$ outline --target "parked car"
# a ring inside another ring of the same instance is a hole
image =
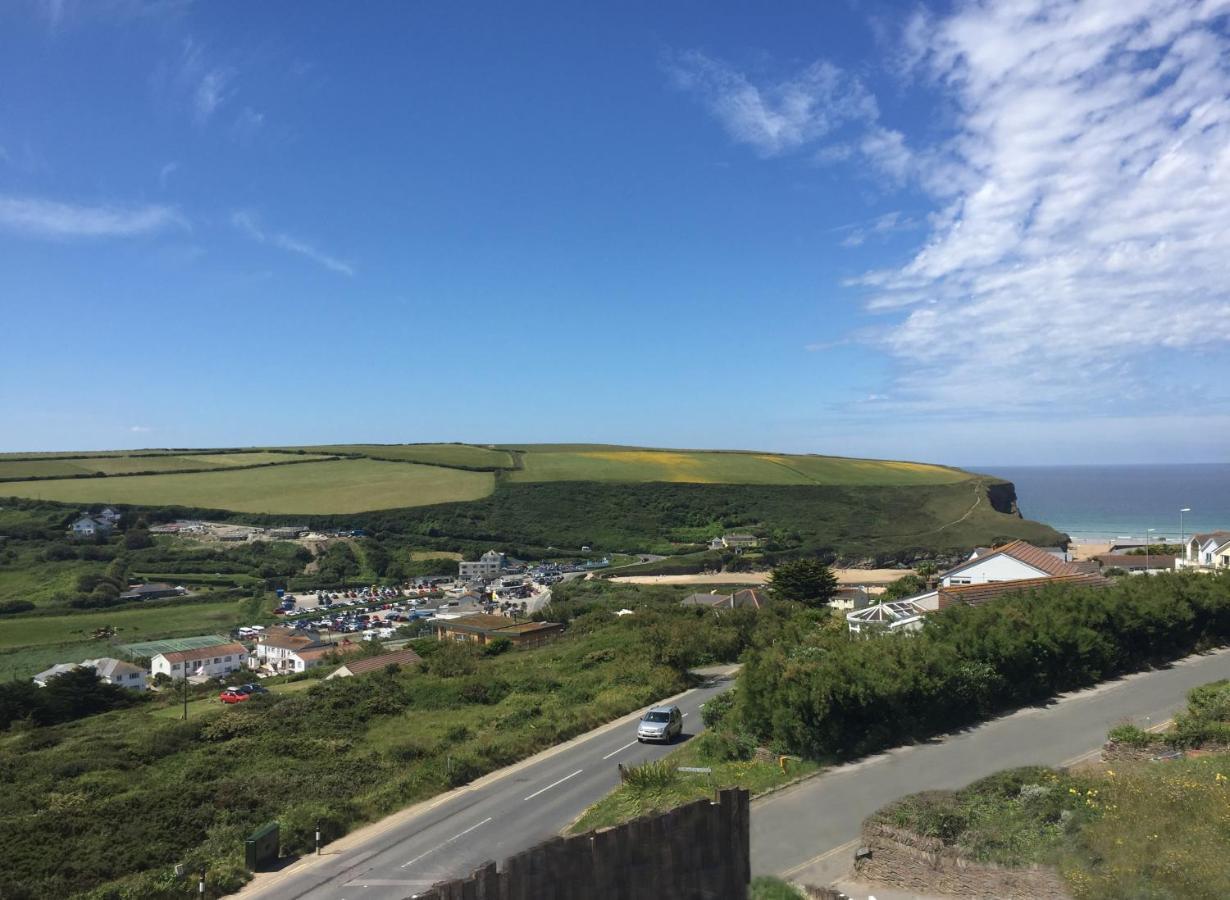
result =
[[[651,741],[670,742],[676,737],[682,734],[682,714],[678,706],[662,706],[653,708],[646,712],[638,724],[637,731],[637,742]]]
[[[225,704],[233,704],[247,701],[250,696],[248,693],[238,688],[225,688],[219,695],[220,701]]]

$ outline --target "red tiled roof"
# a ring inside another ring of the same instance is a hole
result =
[[[345,663],[344,667],[353,675],[363,674],[371,671],[380,670],[391,664],[402,666],[414,666],[422,661],[420,656],[412,650],[402,650],[356,660]]]
[[[1005,594],[1031,590],[1059,584],[1079,587],[1100,588],[1111,585],[1110,580],[1100,575],[1087,573],[1076,573],[1053,576],[970,585],[957,585],[938,588],[938,601],[941,609],[954,604],[969,605],[980,605]]]
[[[246,654],[248,650],[241,644],[236,642],[180,651],[160,654],[168,661],[173,663],[218,657],[229,655]]]
[[[1024,541],[1017,540],[997,547],[975,559],[969,560],[944,573],[944,577],[959,572],[975,564],[983,562],[997,555],[1006,555],[1049,575],[1054,576],[1079,573],[1079,569],[1042,548],[1036,547]]]
[[[1103,554],[1094,558],[1104,567],[1117,567],[1125,569],[1140,568],[1163,569],[1173,569],[1177,557],[1173,555],[1151,554]]]

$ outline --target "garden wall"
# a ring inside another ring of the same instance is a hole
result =
[[[501,868],[489,862],[466,878],[438,885],[418,896],[419,900],[641,900],[700,900],[704,898],[745,898],[750,877],[749,792],[733,788],[720,792],[718,801],[700,800],[658,815],[648,816],[612,828],[571,837],[553,839],[505,860]]]
[[[866,824],[862,832],[864,847],[872,853],[856,861],[854,872],[859,880],[871,881],[904,890],[926,894],[949,894],[967,898],[986,898],[990,900],[1069,900],[1070,896],[1057,872],[1045,867],[1009,868],[971,861],[939,840],[882,824]]]

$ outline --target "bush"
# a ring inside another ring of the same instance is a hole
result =
[[[1131,723],[1123,723],[1112,728],[1108,733],[1108,739],[1113,742],[1135,747],[1145,747],[1155,741],[1155,736]]]
[[[512,648],[513,644],[508,638],[500,637],[490,642],[483,647],[482,651],[482,655],[486,657],[491,657],[500,655],[506,652]]]
[[[446,678],[463,676],[473,674],[478,668],[478,653],[475,647],[458,642],[441,642],[439,649],[425,660],[425,668],[428,673]]]
[[[662,790],[672,786],[679,780],[679,775],[674,765],[667,761],[649,762],[625,768],[623,772],[624,782],[632,789],[636,791],[642,791]]]
[[[712,761],[744,761],[752,759],[755,754],[757,744],[754,738],[746,733],[727,730],[707,731],[700,736],[698,749],[701,755]]]
[[[702,706],[701,715],[705,727],[709,729],[715,729],[727,719],[736,702],[737,689],[718,694],[707,700]]]

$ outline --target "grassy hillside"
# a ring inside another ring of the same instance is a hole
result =
[[[582,445],[542,446],[522,449],[523,469],[511,474],[510,479],[517,482],[596,481],[808,485],[903,485],[951,483],[969,479],[969,473],[942,467],[916,463],[760,453],[646,449]]]
[[[314,446],[289,449],[318,453],[346,455],[356,454],[375,459],[421,463],[429,465],[492,469],[511,469],[516,465],[512,456],[507,450],[460,444],[345,444]]]
[[[726,528],[750,528],[765,539],[769,552],[821,552],[848,559],[898,559],[955,552],[1008,537],[1052,544],[1062,539],[1053,529],[1016,517],[1009,484],[961,470],[923,463],[757,452],[653,449],[597,445],[571,445],[353,444],[251,452],[198,453],[148,457],[101,457],[16,461],[0,459],[0,472],[64,467],[116,472],[133,465],[160,465],[169,470],[159,474],[0,483],[0,494],[75,504],[106,503],[173,509],[178,514],[218,515],[218,511],[275,516],[315,517],[318,525],[372,526],[379,531],[431,540],[425,546],[468,552],[490,542],[530,552],[552,547],[563,550],[690,552]],[[309,463],[234,470],[246,461],[293,462],[307,458]],[[168,471],[183,465],[215,467],[202,473]],[[348,459],[332,460],[319,454],[345,455]]]
[[[206,469],[216,469],[300,462],[314,456],[271,452],[246,452],[242,453],[165,454],[150,456],[112,456],[77,458],[57,458],[16,460],[0,459],[0,479],[77,477],[91,475],[125,475],[135,473],[188,471]]]
[[[65,502],[127,504],[141,506],[177,506],[259,513],[300,514],[346,514],[381,508],[411,507],[451,501],[475,500],[491,492],[495,482],[491,473],[358,459],[215,472],[54,481],[12,482],[0,485],[0,494]]]

